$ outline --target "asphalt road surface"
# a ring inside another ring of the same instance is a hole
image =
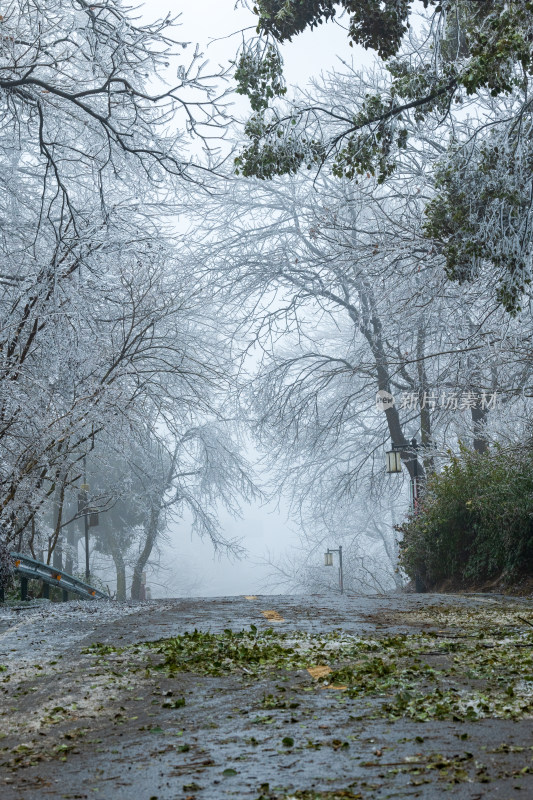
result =
[[[274,800],[339,800],[343,798],[533,798],[533,604],[530,600],[483,595],[392,595],[385,597],[335,597],[314,595],[184,599],[131,604],[88,602],[22,604],[0,610],[0,799],[29,800],[49,797],[106,800],[224,800],[228,798]]]

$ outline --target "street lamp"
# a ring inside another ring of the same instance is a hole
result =
[[[392,446],[392,450],[386,452],[386,462],[387,466],[386,469],[387,473],[392,474],[397,473],[401,473],[402,469],[401,456],[399,449],[395,449],[397,446],[393,444]]]
[[[340,593],[343,594],[343,574],[342,551],[342,545],[337,549],[330,549],[329,547],[324,555],[324,560],[325,566],[333,566],[333,553],[339,553],[339,583]]]
[[[418,506],[418,461],[417,452],[419,448],[416,438],[412,438],[410,445],[405,444],[403,445],[392,443],[392,449],[386,452],[387,466],[386,471],[390,474],[399,473],[402,471],[401,460],[401,451],[409,449],[414,451],[413,469],[413,473],[411,477],[411,484],[413,511],[416,511]]]

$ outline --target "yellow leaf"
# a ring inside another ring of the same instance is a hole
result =
[[[328,676],[332,671],[330,667],[326,665],[322,665],[313,667],[307,669],[308,673],[315,679],[317,679]]]
[[[263,610],[265,611],[261,611],[262,615],[267,619],[273,621],[284,621],[284,619],[277,611],[273,610]]]

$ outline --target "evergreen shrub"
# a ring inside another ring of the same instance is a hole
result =
[[[428,479],[425,493],[416,513],[411,514],[397,529],[403,536],[400,547],[400,564],[410,578],[424,584],[429,589],[448,579],[467,585],[475,585],[499,577],[511,582],[521,576],[533,574],[533,450],[522,448],[513,449],[498,447],[482,454],[461,447],[458,454],[450,454],[450,460],[440,473],[434,473]]]

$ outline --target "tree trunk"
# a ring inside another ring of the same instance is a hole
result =
[[[376,302],[372,288],[360,282],[357,288],[363,309],[360,330],[367,340],[375,360],[377,376],[377,389],[391,393],[391,375],[383,338],[382,325],[378,315]],[[418,480],[422,484],[425,480],[425,469],[423,463],[410,447],[404,435],[399,412],[396,406],[392,405],[384,411],[392,443],[402,446],[400,454],[412,480],[416,475]]]
[[[62,542],[61,538],[56,538],[54,546],[52,552],[52,566],[59,571],[62,571],[63,567],[63,561]]]
[[[160,513],[160,506],[152,507],[148,523],[145,527],[146,536],[144,545],[135,565],[132,582],[131,595],[132,600],[141,600],[141,586],[142,576],[149,559],[157,538]]]
[[[113,555],[116,571],[116,580],[117,584],[116,595],[116,600],[119,602],[126,602],[126,577],[125,564],[121,553],[118,551]]]
[[[486,452],[488,448],[488,443],[486,435],[486,426],[488,413],[488,409],[481,407],[480,400],[478,400],[478,405],[471,408],[471,414],[473,425],[473,446],[475,451],[482,454]]]
[[[74,571],[78,569],[77,549],[78,541],[77,531],[67,528],[67,545],[65,563],[65,571],[70,574],[74,574]]]
[[[61,538],[60,536],[64,502],[65,492],[65,480],[58,477],[54,495],[55,519],[53,533],[48,542],[48,549],[47,564],[49,564],[53,555],[52,565],[57,569],[62,570],[62,555]]]
[[[435,402],[429,400],[430,392],[424,361],[426,336],[425,327],[425,322],[423,318],[418,321],[417,336],[417,364],[419,391],[420,417],[421,447],[425,450],[430,449],[432,442],[431,417],[431,402]],[[430,456],[425,456],[423,460],[425,473],[434,471],[434,459]]]
[[[486,426],[489,409],[482,404],[482,400],[483,396],[479,386],[483,384],[483,367],[478,357],[471,354],[467,360],[472,382],[471,391],[476,396],[476,404],[471,406],[471,415],[473,431],[473,446],[475,451],[482,454],[488,450],[488,441],[486,437]],[[476,329],[474,324],[470,319],[469,327],[472,336]]]
[[[126,595],[126,567],[124,557],[124,551],[120,545],[120,536],[115,536],[111,528],[109,532],[108,542],[109,552],[114,562],[116,574],[116,600],[119,602],[125,602],[127,598]]]

